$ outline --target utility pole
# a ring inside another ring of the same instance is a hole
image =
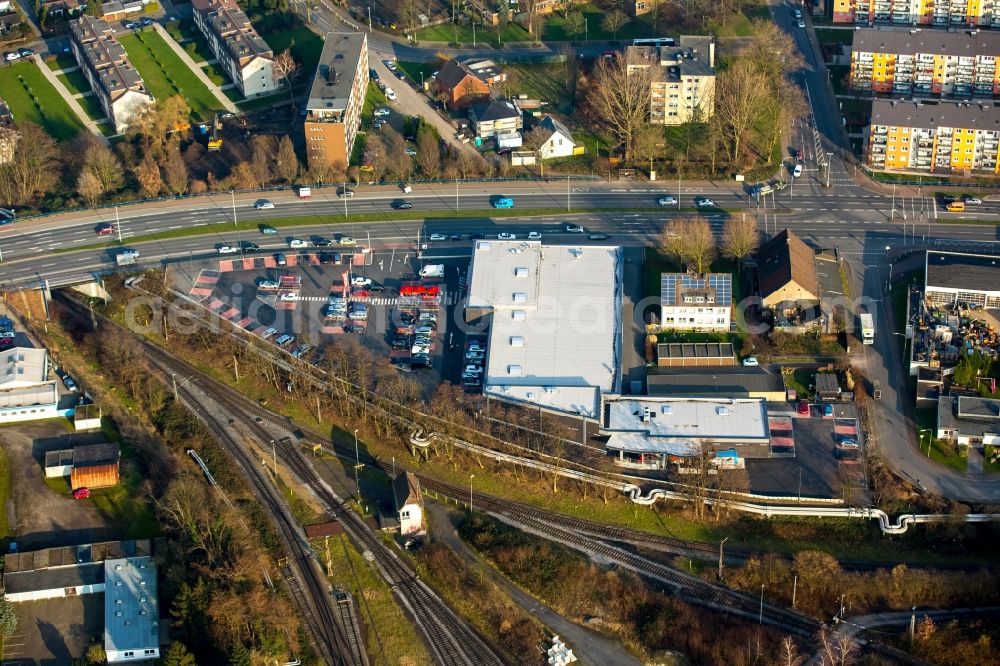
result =
[[[474,474],[470,474],[470,504],[469,502],[470,518],[473,513],[473,480],[475,476]]]
[[[348,191],[346,181],[346,179],[343,184],[343,193],[344,207],[344,211],[345,221],[348,217],[348,213],[347,200],[348,197],[347,192]]]
[[[797,574],[793,578],[792,608],[794,609],[796,607],[797,585]]]
[[[567,173],[567,180],[566,178],[567,186],[567,212],[569,213],[571,209],[571,194],[570,177]]]
[[[897,184],[893,183],[892,192],[892,204],[890,217],[890,221],[894,221],[895,201],[895,197],[896,185]]]
[[[910,639],[911,645],[914,641],[915,629],[915,605],[911,609],[911,615],[909,632],[910,634]]]
[[[233,354],[234,368],[235,378],[237,382],[239,381],[238,364],[238,360],[235,354]]]
[[[118,207],[116,204],[115,208],[116,224],[118,239],[119,243],[123,242],[122,241],[121,223],[119,216]]]
[[[172,373],[173,389],[175,403],[178,401],[178,388],[176,380],[176,373]]]
[[[724,557],[723,552],[724,544],[728,538],[727,536],[720,541],[719,548],[718,573],[718,579],[721,583],[723,580],[723,565]]]
[[[270,442],[272,450],[272,455],[273,469],[276,480],[278,475],[276,463],[276,442],[272,439]]]
[[[759,620],[759,624],[762,624],[763,608],[764,583],[761,586],[760,607]]]
[[[368,19],[369,27],[368,32],[371,33],[372,31],[372,20],[371,11],[371,7],[369,4],[368,9]]]

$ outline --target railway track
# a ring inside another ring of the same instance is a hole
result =
[[[372,529],[329,488],[302,455],[298,446],[283,438],[276,439],[264,426],[265,422],[284,430],[294,428],[293,424],[257,404],[148,342],[139,340],[154,364],[187,377],[189,382],[224,409],[263,442],[275,441],[275,451],[304,486],[308,487],[342,525],[346,533],[361,550],[372,554],[376,566],[402,603],[415,619],[438,663],[448,666],[500,666],[504,663],[472,629],[463,621],[374,533]],[[339,626],[331,610],[321,623],[329,627]],[[255,468],[255,474],[260,475],[253,460],[240,466]],[[348,644],[348,636],[338,636],[341,645]],[[241,450],[240,457],[246,461],[249,454]]]
[[[331,604],[331,594],[325,581],[316,570],[310,548],[305,544],[297,526],[287,510],[278,490],[261,470],[258,460],[252,456],[230,431],[209,411],[191,386],[185,385],[178,388],[178,394],[189,408],[199,417],[233,457],[250,482],[258,499],[278,529],[278,535],[288,556],[279,567],[293,601],[300,611],[311,639],[325,663],[346,666],[368,666],[367,654],[357,626],[346,627],[337,621],[340,613],[335,613]],[[169,373],[170,365],[165,367],[154,360],[154,364]]]

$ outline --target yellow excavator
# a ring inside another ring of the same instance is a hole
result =
[[[218,113],[216,113],[213,120],[212,130],[210,138],[207,144],[208,150],[212,152],[220,150],[223,144],[223,140],[219,135],[219,131],[223,128]]]

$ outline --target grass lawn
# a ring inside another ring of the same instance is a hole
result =
[[[212,65],[202,65],[202,70],[211,81],[220,87],[231,82]]]
[[[967,471],[967,457],[960,454],[958,445],[953,445],[949,442],[934,438],[931,442],[929,457],[938,463],[962,472]],[[915,410],[914,416],[916,427],[918,431],[918,443],[922,455],[928,455],[928,436],[933,434],[936,426],[936,408],[920,408]],[[919,438],[919,430],[930,430],[930,433],[924,433],[923,439]]]
[[[166,30],[192,58],[197,63],[215,59],[215,55],[202,34],[194,23],[193,19],[184,19],[180,21],[172,21],[166,25]]]
[[[425,82],[429,81],[431,77],[436,70],[436,68],[426,63],[406,61],[396,61],[397,67],[405,73],[410,80],[419,83],[422,75]]]
[[[461,25],[447,23],[417,31],[417,41],[473,44],[473,28],[469,25]],[[517,41],[529,41],[529,36],[526,30],[517,24],[511,22],[500,31],[500,44]],[[478,25],[475,30],[475,41],[477,45],[491,45],[495,46],[499,43],[495,28]]]
[[[261,34],[276,54],[281,54],[284,50],[289,49],[294,60],[299,66],[298,81],[310,82],[317,67],[323,47],[323,40],[310,30],[303,28],[294,29],[272,32],[262,30]]]
[[[562,111],[567,112],[572,109],[573,102],[571,89],[567,84],[567,66],[571,68],[570,77],[572,77],[572,67],[564,63],[542,63],[540,64],[512,64],[504,66],[509,78],[507,85],[514,94],[526,94],[530,98],[545,101]]]
[[[151,93],[158,99],[164,99],[180,94],[185,98],[191,109],[192,117],[198,120],[209,120],[215,111],[221,110],[221,105],[212,93],[196,76],[168,45],[158,33],[152,32],[123,34],[119,38],[133,64],[138,70]]]
[[[71,53],[61,53],[53,58],[46,58],[46,62],[49,68],[54,71],[75,67],[78,67],[78,63]]]
[[[96,121],[104,119],[106,117],[98,101],[93,95],[89,95],[76,100],[91,119]]]
[[[58,74],[57,77],[67,88],[72,93],[76,94],[90,92],[91,88],[86,78],[80,70],[76,70],[65,74]]]
[[[344,535],[329,538],[329,549],[325,548],[323,540],[315,540],[312,545],[318,561],[325,565],[328,557],[331,564],[329,569],[333,574],[329,579],[332,584],[354,595],[356,614],[367,627],[367,650],[370,655],[382,654],[389,664],[428,664],[432,660],[414,626],[409,620],[385,582],[373,569],[373,565],[367,562]]]
[[[849,82],[850,65],[827,65],[831,82],[836,95],[838,95],[850,93]]]
[[[826,28],[816,28],[815,30],[818,40],[822,44],[834,44],[841,43],[851,45],[853,38],[853,30],[845,30]]]
[[[987,445],[985,448],[985,453],[983,463],[983,472],[989,474],[995,474],[1000,473],[1000,455],[997,455],[996,462],[992,462],[991,459],[998,451],[998,447]]]
[[[41,125],[48,134],[59,140],[70,140],[84,130],[83,124],[33,62],[24,62],[0,68],[0,89],[14,116],[19,122],[28,121]]]

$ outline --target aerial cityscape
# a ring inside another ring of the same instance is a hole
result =
[[[0,0],[0,665],[445,666],[1000,666],[1000,2],[881,0],[378,0],[364,5],[341,0]]]

